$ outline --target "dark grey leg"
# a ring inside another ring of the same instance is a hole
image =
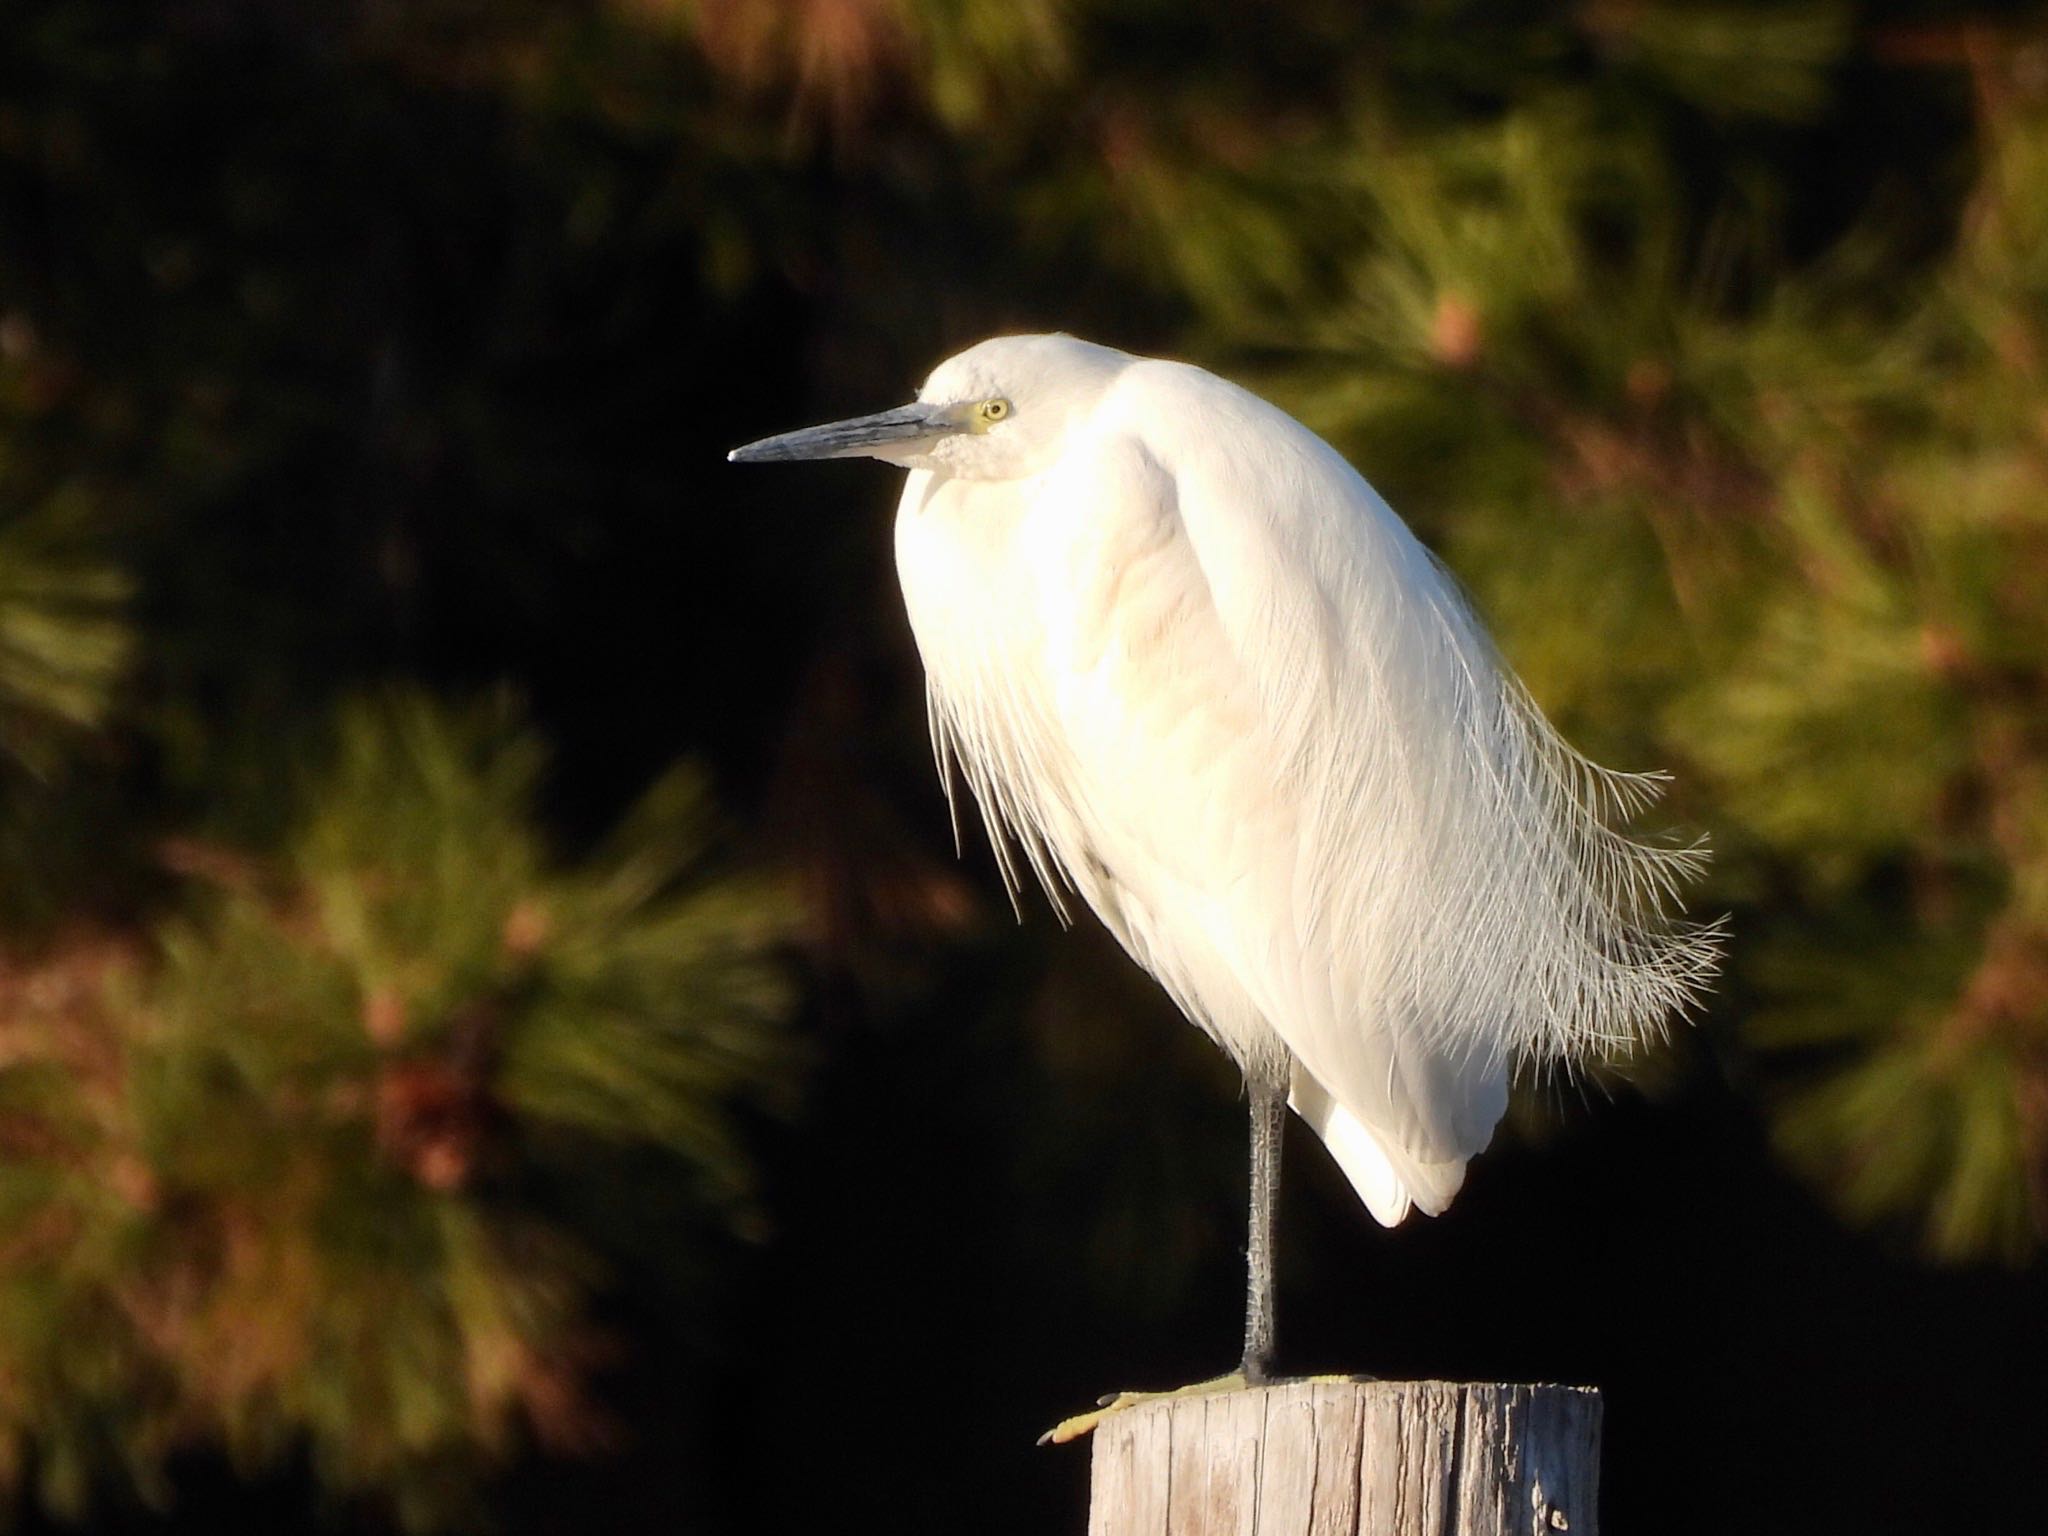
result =
[[[1250,1214],[1247,1253],[1247,1310],[1242,1372],[1248,1386],[1265,1382],[1275,1346],[1275,1231],[1286,1104],[1286,1089],[1255,1074],[1249,1078],[1251,1170]]]

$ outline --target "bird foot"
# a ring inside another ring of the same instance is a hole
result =
[[[1109,1394],[1100,1399],[1095,1409],[1067,1418],[1039,1437],[1038,1445],[1067,1443],[1091,1432],[1107,1417],[1143,1404],[1165,1400],[1225,1393],[1245,1390],[1248,1384],[1245,1372],[1238,1370],[1222,1376],[1170,1390],[1156,1391],[1127,1391]]]
[[[1370,1382],[1378,1378],[1352,1373],[1321,1374],[1304,1377],[1247,1379],[1246,1373],[1241,1369],[1219,1377],[1164,1391],[1127,1391],[1105,1395],[1094,1409],[1065,1419],[1038,1438],[1037,1445],[1064,1444],[1088,1434],[1110,1416],[1151,1402],[1243,1391],[1255,1387],[1275,1386],[1298,1382],[1313,1383]]]

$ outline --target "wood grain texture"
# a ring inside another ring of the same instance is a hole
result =
[[[1601,1399],[1592,1389],[1548,1385],[1352,1382],[1294,1382],[1241,1392],[1163,1400],[1110,1416],[1095,1432],[1089,1536],[1561,1536],[1596,1536]]]

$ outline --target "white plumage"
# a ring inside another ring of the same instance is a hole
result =
[[[1657,779],[1596,768],[1559,739],[1502,663],[1450,577],[1341,455],[1276,407],[1205,371],[1053,335],[985,341],[938,367],[911,408],[867,419],[861,442],[773,439],[736,458],[863,452],[911,467],[895,524],[898,572],[927,677],[940,773],[972,791],[1013,892],[1028,868],[1063,914],[1076,894],[1187,1013],[1255,1076],[1282,1083],[1381,1223],[1445,1209],[1502,1115],[1518,1060],[1564,1061],[1633,1045],[1689,1003],[1715,967],[1718,932],[1670,921],[1676,890],[1703,862],[1700,847],[1649,847],[1616,828],[1657,794]]]

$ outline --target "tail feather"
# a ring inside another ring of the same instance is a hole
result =
[[[1316,1131],[1374,1218],[1386,1227],[1397,1226],[1416,1208],[1433,1217],[1446,1209],[1464,1182],[1467,1158],[1426,1163],[1391,1146],[1327,1093],[1316,1079],[1297,1065],[1293,1074],[1289,1105]]]

